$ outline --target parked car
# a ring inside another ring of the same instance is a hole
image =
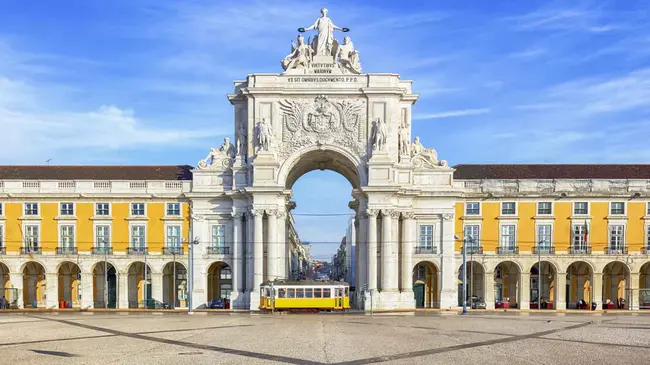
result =
[[[485,301],[481,298],[476,296],[472,296],[471,299],[471,308],[474,309],[486,309],[486,305]]]
[[[208,307],[211,309],[225,309],[225,303],[223,300],[219,299],[215,300],[211,300],[213,301],[209,302]]]

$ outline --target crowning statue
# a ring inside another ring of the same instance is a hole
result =
[[[339,61],[341,67],[345,70],[357,74],[361,74],[361,66],[359,62],[359,58],[358,51],[355,50],[352,42],[348,36],[346,36],[342,45],[338,47],[338,52],[337,57]]]
[[[285,71],[289,69],[300,68],[307,68],[311,63],[313,56],[314,51],[310,46],[304,43],[304,39],[302,35],[298,35],[297,40],[298,44],[297,45],[292,41],[292,49],[291,53],[284,58],[282,62],[282,66]]]
[[[372,137],[372,142],[373,150],[377,150],[379,151],[383,150],[386,144],[387,134],[386,124],[380,118],[376,118],[373,122]]]
[[[432,167],[439,166],[447,166],[447,161],[444,160],[440,161],[438,159],[438,155],[436,150],[432,148],[426,148],[422,145],[418,136],[416,136],[411,146],[412,161],[419,160],[418,162],[423,162]]]
[[[211,148],[209,153],[204,160],[200,160],[197,164],[198,169],[205,169],[218,166],[221,161],[223,167],[229,164],[231,159],[235,157],[235,146],[230,142],[230,138],[226,137],[223,144],[218,148]]]
[[[324,8],[321,11],[321,17],[317,19],[313,25],[307,28],[299,28],[300,33],[311,30],[318,30],[318,35],[313,39],[312,46],[317,55],[324,55],[335,56],[334,48],[337,44],[336,40],[334,37],[334,30],[339,30],[345,32],[349,31],[349,29],[339,27],[333,24],[330,18],[327,17],[328,9]]]
[[[257,151],[263,150],[268,152],[270,149],[270,145],[272,141],[272,132],[270,124],[267,122],[266,118],[262,118],[262,121],[257,123],[256,128]]]

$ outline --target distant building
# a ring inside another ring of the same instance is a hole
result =
[[[354,224],[354,218],[350,218],[348,222],[348,226],[346,232],[345,246],[346,256],[345,264],[346,272],[344,280],[352,286],[355,285],[356,275],[355,276],[356,266],[356,232]]]

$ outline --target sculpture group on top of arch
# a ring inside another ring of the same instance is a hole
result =
[[[355,48],[349,36],[344,37],[343,43],[339,44],[334,35],[335,30],[346,32],[350,29],[336,26],[329,17],[327,17],[328,10],[324,8],[321,11],[321,17],[316,20],[314,24],[306,28],[298,28],[300,33],[312,30],[316,30],[317,34],[310,42],[310,38],[305,44],[304,38],[301,33],[297,37],[297,43],[292,41],[292,48],[290,53],[281,61],[282,68],[286,71],[294,69],[303,69],[310,68],[312,63],[319,56],[331,57],[330,61],[335,62],[343,73],[359,74],[362,72],[359,60],[359,53]]]

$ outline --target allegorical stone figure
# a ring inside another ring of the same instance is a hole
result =
[[[235,146],[230,142],[230,138],[226,137],[223,144],[218,148],[211,148],[209,153],[204,160],[200,160],[197,164],[198,169],[205,169],[216,165],[220,161],[226,159],[230,159],[235,157]]]
[[[262,121],[257,123],[256,130],[258,151],[260,150],[269,151],[272,138],[271,127],[269,123],[267,122],[266,118],[262,118]]]
[[[312,44],[313,49],[315,50],[317,55],[327,55],[334,56],[333,51],[333,44],[335,41],[334,34],[334,30],[347,31],[347,29],[341,28],[333,24],[330,18],[327,17],[328,9],[324,8],[321,11],[321,17],[317,19],[313,25],[307,28],[300,28],[299,31],[317,30],[318,34]]]
[[[373,123],[372,140],[373,146],[373,150],[383,150],[386,143],[387,135],[386,125],[380,118],[376,118],[376,119]]]
[[[351,72],[357,74],[361,74],[361,66],[359,62],[359,55],[358,51],[354,49],[354,46],[349,36],[345,36],[344,39],[343,44],[339,46],[337,56],[341,65],[343,69]]]
[[[237,131],[236,140],[236,155],[246,157],[247,151],[247,136],[246,129],[244,125],[244,123],[240,123]]]
[[[304,43],[304,39],[302,35],[298,35],[297,40],[297,45],[292,41],[292,49],[291,53],[286,56],[281,62],[282,66],[285,71],[290,69],[299,68],[304,68],[309,67],[314,52],[312,48],[308,45]]]
[[[436,150],[432,148],[426,148],[421,144],[419,136],[416,136],[413,142],[412,147],[412,156],[420,156],[426,159],[435,165],[439,163],[438,159],[438,155]]]
[[[408,130],[408,126],[407,122],[403,122],[402,126],[400,127],[399,138],[399,147],[400,155],[404,156],[405,155],[407,156],[411,154],[410,142]]]

